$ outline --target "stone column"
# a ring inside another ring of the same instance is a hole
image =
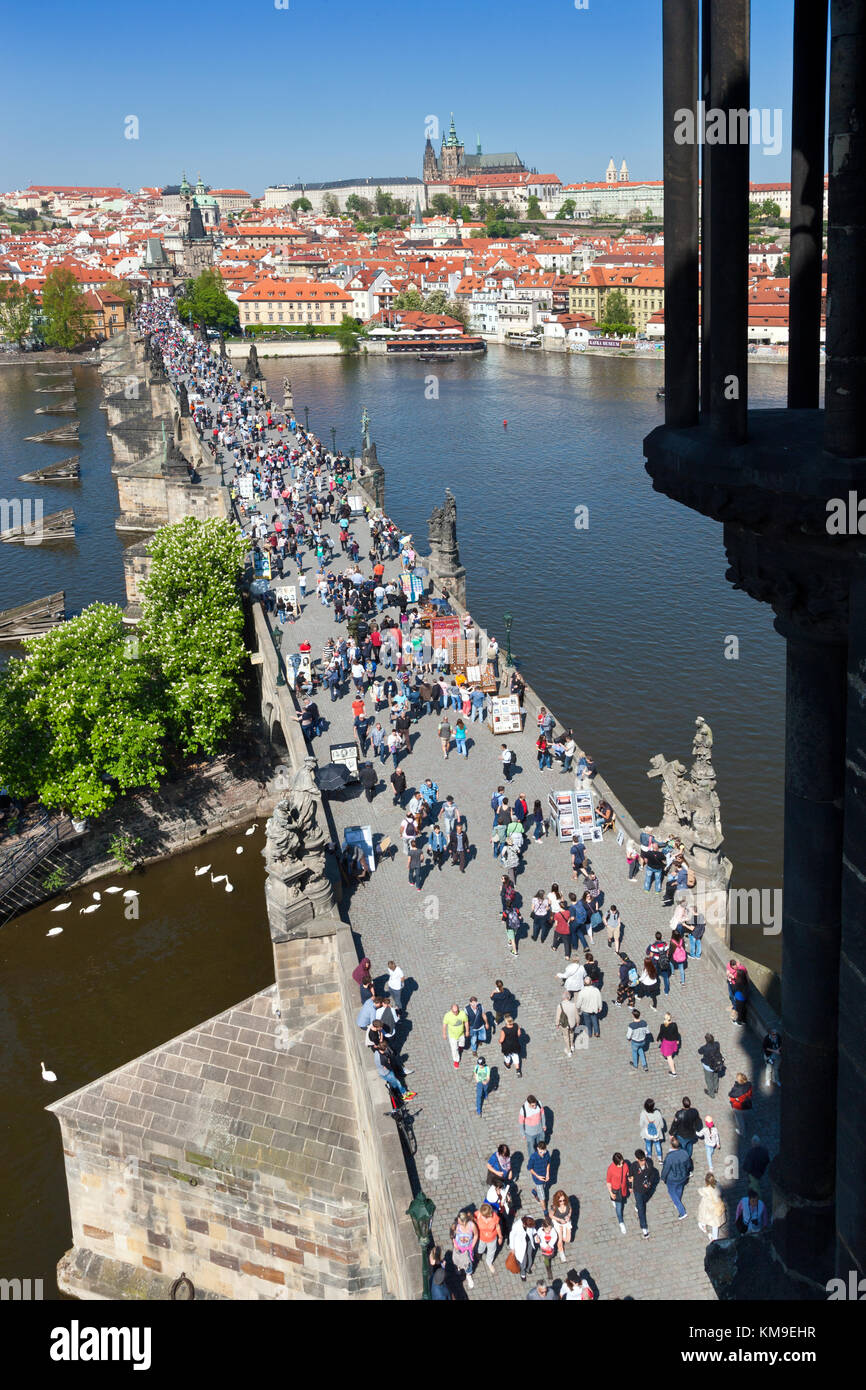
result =
[[[781,1095],[781,1148],[771,1170],[773,1189],[773,1244],[787,1269],[803,1272],[820,1283],[832,1276],[836,1153],[837,1037],[841,908],[842,803],[845,759],[845,647],[842,641],[823,641],[802,626],[779,618],[775,624],[787,639],[787,665],[782,1016],[784,1085]],[[857,1181],[862,1193],[862,1168]],[[862,1116],[862,1097],[856,1108]]]
[[[863,972],[866,959],[866,578],[859,577],[852,586],[847,683],[847,748],[845,790],[845,827],[842,866],[842,927],[839,982],[839,1065],[837,1099],[837,1172],[836,1177],[837,1275],[845,1279],[852,1268],[861,1277],[866,1275],[866,1186],[862,1177],[866,1168],[866,1130],[863,1123],[863,1105],[866,1094],[866,1011],[863,996]]]

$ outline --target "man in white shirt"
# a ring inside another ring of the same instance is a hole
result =
[[[404,972],[392,959],[387,962],[389,972],[387,983],[387,987],[395,1017],[399,1018],[402,1014],[402,990],[405,977]]]

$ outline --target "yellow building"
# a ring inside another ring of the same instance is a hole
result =
[[[257,281],[237,298],[241,325],[266,324],[289,326],[335,326],[352,312],[353,302],[352,296],[333,283],[291,280],[283,281],[265,278]]]

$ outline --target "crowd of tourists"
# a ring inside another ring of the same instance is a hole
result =
[[[508,739],[499,744],[500,782],[490,791],[490,832],[475,827],[444,785],[448,756],[472,757],[473,725],[485,723],[489,690],[450,670],[445,643],[434,641],[417,605],[417,558],[410,541],[387,515],[352,501],[353,465],[241,379],[242,374],[179,326],[166,307],[154,302],[139,309],[139,326],[158,342],[170,379],[187,390],[192,420],[205,446],[222,465],[240,524],[249,540],[259,599],[277,624],[294,623],[308,602],[329,608],[335,628],[318,657],[303,640],[291,655],[300,729],[312,750],[325,725],[316,697],[331,704],[350,699],[362,787],[372,803],[387,772],[408,885],[421,893],[428,875],[466,870],[485,852],[501,867],[498,912],[508,954],[549,949],[561,967],[551,971],[550,1017],[567,1058],[602,1045],[602,1033],[613,1032],[625,1064],[647,1075],[655,1048],[659,1074],[675,1076],[684,1050],[700,1060],[706,1097],[714,1101],[728,1069],[721,1045],[709,1031],[698,1041],[678,1025],[676,1001],[689,986],[689,972],[700,967],[706,922],[695,908],[693,871],[680,840],[620,836],[622,882],[638,879],[672,911],[667,931],[643,932],[624,922],[579,835],[563,854],[562,880],[545,886],[533,861],[551,826],[541,799],[527,797],[514,779],[519,760]],[[589,1270],[579,1273],[568,1264],[576,1232],[577,1195],[553,1186],[549,1109],[530,1091],[515,1104],[509,1138],[525,1155],[515,1169],[515,1152],[504,1138],[489,1156],[477,1203],[454,1213],[448,1242],[429,1251],[432,1298],[465,1296],[481,1263],[495,1277],[499,1250],[508,1269],[523,1281],[544,1270],[527,1297],[589,1300],[597,1295]],[[683,1195],[698,1182],[696,1220],[709,1239],[733,1230],[759,1232],[769,1221],[761,1186],[771,1155],[755,1135],[742,1163],[751,1187],[731,1218],[714,1164],[721,1143],[715,1120],[686,1096],[668,1117],[651,1096],[635,1109],[630,1136],[600,1175],[621,1234],[632,1202],[641,1238],[650,1238],[649,1207],[659,1185],[665,1188],[679,1220],[688,1218]],[[522,1078],[528,1050],[513,993],[499,978],[487,997],[469,994],[449,1004],[442,1021],[442,1039],[454,1072],[471,1057],[475,1114],[482,1117],[495,1070],[487,1053],[498,1048],[503,1070]],[[357,1020],[375,1067],[399,1106],[415,1098],[404,1057],[406,976],[394,956],[380,972],[364,956],[353,976],[361,994]],[[592,791],[596,764],[542,706],[532,730],[538,769]],[[413,724],[434,723],[443,786],[430,766],[413,771]],[[755,1100],[751,1078],[737,1070],[726,1094],[740,1136]],[[734,1026],[745,1022],[749,983],[743,964],[730,960],[726,981]],[[499,671],[499,646],[490,638],[480,658],[497,685],[523,702],[524,684],[515,670]],[[366,851],[354,845],[344,850],[340,867],[350,892],[371,875]],[[780,1038],[772,1031],[764,1039],[765,1084],[779,1084]],[[606,799],[594,798],[600,833],[616,838],[616,815]],[[518,891],[518,876],[525,872],[538,885],[531,894]],[[528,1184],[532,1208],[526,1212],[520,1183]],[[467,635],[476,633],[468,613],[460,620]],[[697,1150],[706,1174],[695,1179]],[[570,1266],[555,1279],[556,1264]]]

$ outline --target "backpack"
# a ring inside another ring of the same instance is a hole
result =
[[[558,1025],[562,1028],[568,1028],[571,1026],[565,1012],[560,1003],[560,1008],[558,1021]]]
[[[647,1121],[647,1138],[652,1139],[657,1139],[660,1137],[657,1123],[653,1118]]]
[[[638,984],[639,979],[638,971],[635,966],[631,965],[628,972],[628,983],[633,986]]]
[[[685,961],[687,957],[685,949],[681,941],[679,942],[673,951],[672,958],[675,963],[680,963]]]

